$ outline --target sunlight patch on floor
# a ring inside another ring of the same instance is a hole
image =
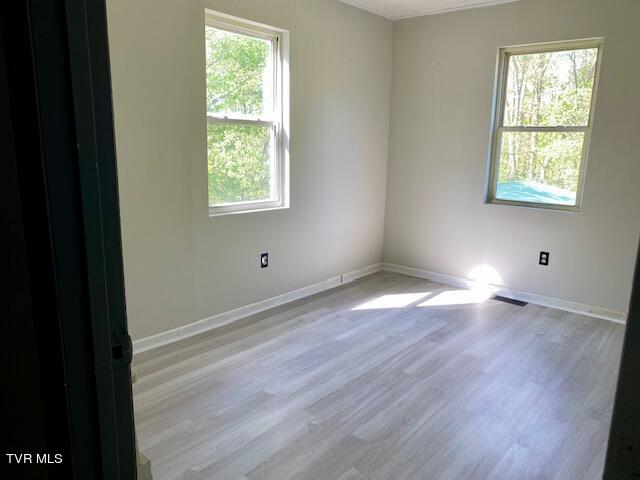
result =
[[[357,306],[352,309],[352,311],[379,309],[393,309],[402,308],[412,304],[426,297],[432,293],[430,292],[419,292],[417,293],[389,294],[381,296]]]
[[[419,304],[418,307],[444,306],[451,305],[480,304],[492,296],[490,290],[449,290],[438,294]]]

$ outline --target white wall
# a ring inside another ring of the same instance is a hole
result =
[[[475,265],[489,264],[502,276],[502,284],[510,288],[626,312],[640,227],[640,58],[640,3],[636,0],[524,0],[511,4],[419,18],[396,23],[394,31],[392,110],[384,261],[464,277]],[[483,204],[497,48],[501,46],[605,36],[602,68],[581,214]],[[540,250],[550,251],[550,267],[538,267],[537,258]]]
[[[384,261],[465,277],[475,265],[489,264],[499,272],[506,287],[616,310],[626,311],[640,226],[640,99],[637,86],[640,75],[639,35],[640,2],[631,0],[585,0],[526,0],[501,6],[391,22],[332,0],[107,0],[128,311],[131,336],[136,340],[381,261],[384,229]],[[483,204],[497,46],[602,36],[606,39],[582,212],[577,214]],[[207,211],[204,92],[204,7],[291,30],[291,209],[211,218]],[[551,251],[551,266],[537,267],[539,250]],[[269,250],[271,262],[269,269],[258,269],[258,254]]]
[[[332,0],[107,0],[108,13],[128,317],[132,338],[138,339],[381,261],[385,197],[391,79],[392,22]],[[209,218],[207,204],[204,83],[204,7],[291,30],[291,209]],[[270,268],[259,269],[259,253],[270,252]]]

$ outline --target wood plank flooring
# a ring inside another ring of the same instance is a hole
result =
[[[383,271],[342,287],[259,314],[223,328],[136,356],[134,363],[139,378],[134,387],[135,416],[141,449],[151,460],[155,479],[312,480],[550,479],[585,480],[601,478],[624,327],[610,322],[533,305],[521,307],[490,299],[483,302],[467,292],[432,282]]]

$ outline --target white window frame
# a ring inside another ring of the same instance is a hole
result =
[[[289,208],[289,150],[288,146],[289,136],[289,71],[288,64],[289,34],[286,30],[243,19],[207,9],[205,9],[205,25],[221,30],[271,41],[274,81],[274,108],[273,117],[263,116],[229,115],[222,113],[206,112],[206,124],[237,124],[261,126],[269,126],[274,129],[274,166],[273,191],[275,198],[270,200],[248,201],[218,205],[209,205],[209,217],[215,216]]]
[[[604,39],[599,38],[586,39],[504,47],[498,49],[498,60],[492,117],[491,140],[488,167],[488,178],[485,203],[574,212],[579,212],[581,208],[583,191],[596,102]],[[509,61],[510,55],[529,54],[585,49],[598,48],[591,100],[588,125],[584,126],[504,126],[504,114],[506,97]],[[499,171],[500,151],[503,132],[584,132],[585,134],[580,165],[575,205],[567,205],[533,202],[498,199],[496,193]]]

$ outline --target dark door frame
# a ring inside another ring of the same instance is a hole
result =
[[[2,152],[8,166],[2,185],[11,185],[16,215],[9,217],[14,250],[24,255],[24,262],[11,265],[24,274],[22,284],[7,301],[13,314],[7,326],[20,342],[6,342],[6,362],[15,372],[16,395],[6,399],[10,407],[24,418],[37,411],[42,421],[36,438],[11,427],[4,452],[61,454],[63,464],[31,467],[10,464],[13,478],[135,479],[136,467],[130,365],[132,350],[126,320],[106,17],[104,0],[13,0],[0,2],[2,82],[3,96],[9,100],[1,106],[7,134]],[[23,402],[31,395],[33,406]],[[31,340],[31,350],[23,348]]]
[[[635,263],[636,265],[622,354],[618,378],[618,382],[609,438],[604,476],[605,480],[625,480],[640,479],[640,249]]]

